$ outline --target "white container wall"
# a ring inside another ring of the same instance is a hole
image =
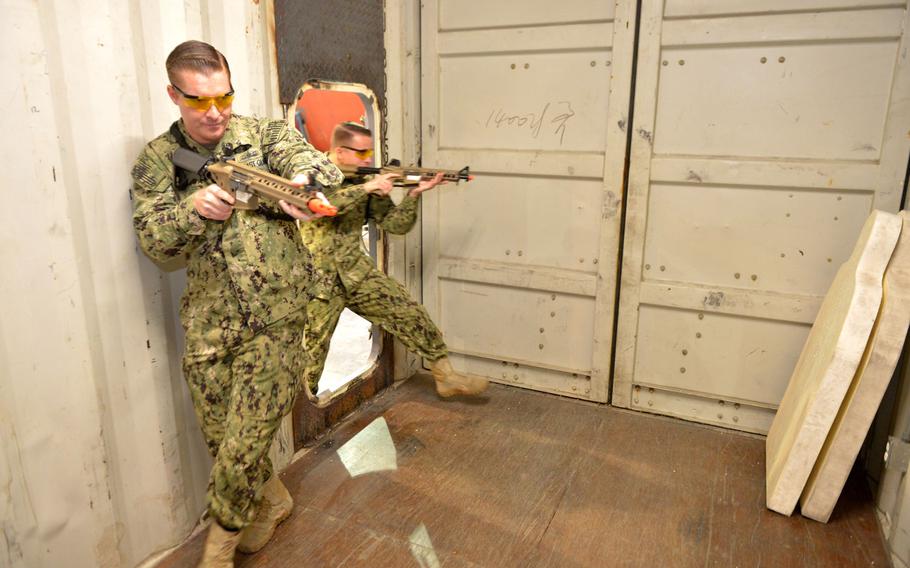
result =
[[[279,117],[271,2],[175,0],[156,2],[87,0],[83,2],[3,0],[0,100],[0,147],[7,161],[1,179],[5,205],[0,213],[0,292],[4,302],[0,319],[0,451],[0,567],[83,567],[134,566],[156,552],[177,544],[191,531],[202,512],[210,462],[180,373],[181,334],[175,311],[183,285],[183,272],[162,272],[140,252],[132,229],[129,193],[131,163],[145,142],[167,129],[180,114],[166,96],[165,56],[186,38],[207,40],[225,53],[232,67],[236,113]]]

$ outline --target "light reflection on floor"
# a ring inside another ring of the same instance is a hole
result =
[[[384,417],[378,417],[337,450],[338,456],[352,478],[370,473],[397,470],[397,451]],[[412,533],[409,538],[409,550],[421,568],[440,568],[440,563],[425,525],[421,523]]]
[[[337,450],[338,455],[352,478],[372,472],[397,470],[397,452],[386,422],[382,416],[372,422]]]
[[[410,552],[421,568],[439,568],[440,564],[426,527],[422,522],[410,536],[409,541]]]

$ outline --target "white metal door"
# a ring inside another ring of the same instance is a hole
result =
[[[644,0],[642,8],[613,399],[613,404],[756,432],[767,432],[821,300],[840,264],[848,255],[870,209],[898,210],[910,143],[910,68],[907,63],[907,16],[904,2],[811,0],[796,3],[783,0]]]
[[[470,183],[439,188],[423,195],[424,303],[443,331],[455,365],[501,382],[598,401],[607,401],[621,215],[622,180],[634,34],[634,1],[608,2],[569,0],[560,3],[538,0],[517,3],[506,0],[430,0],[422,5],[422,109],[423,165],[458,169],[468,164],[478,177]]]

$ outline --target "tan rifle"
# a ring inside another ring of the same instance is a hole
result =
[[[418,185],[420,182],[432,179],[439,173],[443,173],[443,180],[458,183],[462,181],[471,181],[474,177],[467,166],[459,170],[448,170],[410,166],[401,166],[398,160],[392,160],[389,165],[380,167],[356,166],[338,166],[347,177],[383,174],[397,174],[401,177],[392,180],[395,186],[401,186],[410,187]]]
[[[235,198],[234,208],[238,209],[253,210],[258,208],[260,196],[276,201],[283,200],[302,209],[326,216],[336,216],[337,210],[325,197],[322,192],[324,186],[315,180],[315,174],[310,172],[311,185],[303,186],[292,184],[289,180],[228,158],[249,148],[247,144],[234,148],[228,148],[225,156],[208,158],[182,147],[175,149],[173,163],[179,168],[215,183]]]

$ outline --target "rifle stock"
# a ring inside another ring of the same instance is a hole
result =
[[[216,184],[235,198],[234,209],[253,210],[258,208],[260,196],[276,201],[283,200],[302,209],[326,216],[335,216],[338,209],[331,205],[322,193],[323,186],[313,178],[310,186],[298,186],[283,178],[230,159],[207,159],[196,152],[178,147],[174,152],[173,163],[180,168],[195,174]]]

